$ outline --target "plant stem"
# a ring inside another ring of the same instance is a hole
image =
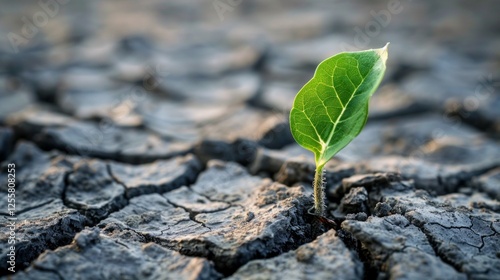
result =
[[[314,181],[313,183],[314,193],[314,197],[315,205],[314,203],[315,210],[315,214],[319,216],[324,216],[324,207],[325,209],[324,199],[325,193],[324,195],[323,176],[323,169],[324,165],[320,165],[322,166],[317,166],[315,173]]]

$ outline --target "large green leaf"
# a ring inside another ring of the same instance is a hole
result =
[[[315,153],[316,166],[322,166],[357,136],[361,131],[367,121],[369,99],[379,85],[384,75],[387,56],[387,45],[383,48],[357,52],[346,52],[340,53],[321,62],[318,66],[313,77],[296,95],[290,115],[290,123],[293,136],[299,145]]]

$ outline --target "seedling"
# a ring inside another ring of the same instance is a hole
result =
[[[316,167],[313,185],[314,191],[314,214],[318,216],[324,216],[324,185],[323,170],[325,165],[332,157],[349,143],[361,132],[367,121],[369,100],[372,95],[378,87],[385,73],[388,43],[384,48],[355,52],[342,52],[323,61],[319,64],[312,79],[306,83],[296,95],[290,115],[290,123],[292,135],[298,144],[314,153]]]

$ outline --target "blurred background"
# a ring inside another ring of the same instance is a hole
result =
[[[134,163],[169,157],[186,152],[203,138],[232,142],[238,139],[250,139],[269,149],[281,149],[293,143],[287,124],[288,114],[296,92],[310,79],[318,62],[341,51],[379,48],[390,42],[388,68],[383,84],[372,100],[368,133],[340,157],[357,160],[378,153],[412,155],[431,139],[453,134],[446,127],[454,127],[468,135],[456,134],[461,139],[478,135],[496,143],[500,136],[500,16],[500,1],[413,1],[409,0],[357,1],[338,0],[330,1],[173,0],[167,1],[87,1],[65,0],[15,1],[1,0],[0,5],[0,124],[17,138],[28,139],[47,149],[55,148],[69,153],[115,159]],[[410,136],[413,130],[427,131],[421,142],[398,143],[398,132],[406,121],[411,124],[404,133]],[[382,149],[365,144],[381,145],[373,139],[373,130],[396,125],[380,139],[392,146]],[[8,153],[8,141],[4,143],[3,157]]]

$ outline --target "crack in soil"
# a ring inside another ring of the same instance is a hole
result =
[[[374,265],[375,261],[369,250],[363,245],[361,241],[341,229],[337,229],[337,234],[346,247],[353,252],[355,256],[361,260],[364,266],[364,279],[376,279],[381,271],[380,267]],[[213,230],[204,223],[197,220],[196,215],[203,213],[213,213],[226,210],[232,207],[243,207],[240,205],[225,201],[214,199],[202,193],[192,191],[212,202],[220,202],[230,205],[221,209],[209,211],[194,211],[190,208],[179,205],[166,198],[167,202],[174,206],[182,209],[189,214],[189,219],[210,231]],[[446,256],[439,253],[439,243],[422,227],[416,226],[420,231],[424,233],[436,256],[444,262],[452,267],[459,273],[461,267],[448,260]],[[455,187],[470,183],[473,178],[483,174],[499,166],[499,165],[489,166],[489,167],[467,173],[465,177],[460,178],[458,182],[453,184]],[[167,248],[172,249],[184,255],[191,256],[180,249],[171,248],[155,237],[140,233],[132,229],[128,229],[144,239],[144,243],[153,242]],[[75,172],[72,170],[64,173],[64,184],[61,198],[64,205],[71,209],[82,210],[67,204],[66,194],[69,183],[69,176]],[[113,213],[121,210],[129,204],[129,200],[125,194],[125,205],[122,205],[116,209],[110,210],[105,216],[100,219],[92,221],[88,220],[85,225],[93,227]],[[319,233],[310,241],[299,244],[295,244],[286,250],[276,254],[272,254],[266,257],[254,259],[268,259],[298,248],[302,245],[313,241],[322,233]],[[440,186],[446,187],[447,191],[450,186],[448,182],[451,179],[457,179],[456,176],[448,176],[444,177],[440,173],[436,178]],[[114,176],[109,163],[106,163],[107,172],[112,180],[126,189],[126,184],[118,179]],[[215,256],[207,242],[201,243],[206,248],[207,253],[202,257],[214,261]],[[488,221],[494,233],[487,235],[479,235],[483,244],[479,247],[467,244],[476,248],[481,249],[485,246],[484,238],[493,236],[497,233],[493,227],[492,223]],[[426,223],[429,225],[437,225],[447,229],[467,229],[473,231],[471,226],[446,227],[438,223]],[[54,199],[25,209],[21,212],[29,211],[46,205],[52,202]],[[57,271],[45,268],[34,266],[38,269],[55,274],[61,279],[63,279]],[[202,172],[206,170],[206,165],[202,163],[201,168],[192,183],[194,183]],[[225,275],[226,277],[232,275],[239,267],[235,268],[229,275],[227,271],[219,271],[216,266],[217,271]],[[392,254],[401,250],[391,251],[382,261],[383,264]],[[66,245],[70,243],[60,243],[55,249]],[[71,240],[80,232],[80,231],[73,233]],[[294,232],[290,232],[287,238],[292,238]],[[188,220],[180,220],[175,225]],[[128,248],[127,244],[119,243],[125,247]],[[89,219],[87,213],[83,213],[87,219]],[[37,255],[32,261],[37,259],[39,255]],[[370,207],[371,213],[375,211]],[[403,249],[412,246],[405,246]]]
[[[437,241],[435,241],[433,237],[425,230],[417,226],[418,229],[422,232],[423,232],[432,248],[436,256],[440,258],[443,262],[449,265],[455,269],[458,273],[461,273],[461,267],[456,264],[452,262],[444,255],[439,252],[439,245]]]
[[[167,199],[166,199],[168,203],[169,203],[175,207],[180,208],[187,212],[189,215],[189,219],[194,222],[199,224],[210,231],[212,230],[211,228],[205,225],[205,223],[201,222],[196,219],[196,216],[201,213],[212,213],[228,209],[229,207],[222,209],[209,212],[202,212],[192,211],[192,210],[188,208],[172,202],[171,200]]]

